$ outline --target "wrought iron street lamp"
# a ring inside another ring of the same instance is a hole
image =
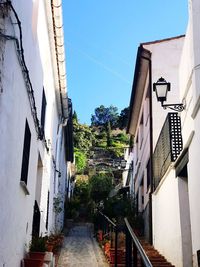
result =
[[[162,76],[161,79],[160,77],[156,83],[153,83],[153,91],[157,92],[156,93],[156,96],[158,101],[161,102],[161,105],[164,109],[169,108],[175,111],[177,111],[179,112],[184,110],[185,109],[185,105],[183,103],[175,104],[163,104],[167,99],[167,94],[169,90],[170,92],[170,83],[166,81]]]

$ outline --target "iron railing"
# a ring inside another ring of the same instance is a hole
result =
[[[108,217],[100,211],[97,213],[101,216],[101,220],[100,220],[98,225],[96,225],[99,230],[100,228],[103,232],[103,236],[112,238],[112,234],[114,233],[114,267],[116,267],[120,264],[119,260],[118,253],[120,249],[118,242],[118,233],[123,232],[125,236],[125,265],[126,267],[130,267],[134,266],[135,267],[139,266],[146,267],[153,267],[150,261],[138,239],[129,223],[127,218],[124,219],[124,225],[119,225],[115,223]]]
[[[97,212],[102,216],[103,220],[101,224],[101,227],[103,231],[104,236],[108,235],[110,234],[112,239],[112,233],[116,234],[115,235],[115,239],[114,241],[115,247],[114,245],[115,249],[115,253],[114,264],[115,267],[119,266],[117,264],[118,259],[117,258],[118,242],[118,228],[117,226],[113,221],[100,211]]]
[[[131,226],[130,225],[127,218],[124,219],[125,223],[125,227],[126,241],[126,267],[133,267],[131,266],[137,267],[139,263],[138,261],[140,260],[140,266],[145,267],[153,267],[149,259],[141,245],[138,239],[134,233]]]

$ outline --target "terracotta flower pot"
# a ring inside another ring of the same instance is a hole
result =
[[[24,266],[27,267],[42,267],[43,263],[43,260],[38,259],[26,258],[24,260]]]
[[[29,252],[29,258],[33,259],[37,259],[43,261],[44,261],[45,253],[46,252]]]
[[[52,252],[54,247],[54,245],[52,244],[46,244],[46,247],[48,252]]]
[[[103,239],[103,231],[101,230],[99,230],[97,236],[99,242],[101,242]]]

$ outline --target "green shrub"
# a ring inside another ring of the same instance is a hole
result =
[[[30,252],[45,252],[46,250],[46,242],[47,238],[45,237],[41,237],[42,236],[38,237],[32,237],[32,241],[30,242],[29,249]]]
[[[76,168],[78,173],[83,173],[85,168],[86,168],[87,164],[87,159],[86,155],[82,152],[78,150],[76,150],[75,153],[75,162]]]

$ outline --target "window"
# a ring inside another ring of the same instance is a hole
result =
[[[47,209],[46,222],[46,230],[48,230],[48,226],[49,216],[49,201],[50,193],[48,190],[47,201]]]
[[[140,121],[139,137],[140,149],[141,149],[143,141],[144,135],[143,119],[143,113]]]
[[[139,192],[139,211],[142,212],[144,208],[144,177],[143,175],[141,182],[140,181]]]
[[[149,159],[146,167],[147,171],[147,190],[148,190],[150,185],[151,179],[151,172],[150,159]]]
[[[135,146],[135,151],[136,165],[138,162],[138,157],[139,147],[138,149],[139,146],[138,141],[138,137],[137,135]]]
[[[26,119],[25,130],[24,140],[23,151],[22,161],[21,176],[21,181],[23,181],[26,185],[27,183],[28,174],[29,160],[30,150],[31,138],[31,134],[29,126],[27,121]]]
[[[41,124],[42,134],[44,135],[45,120],[46,108],[46,98],[44,88],[43,89],[42,100],[41,115]]]
[[[150,112],[150,105],[149,100],[150,102],[149,93],[150,89],[148,89],[146,96],[144,108],[144,123],[146,127],[148,120]]]

